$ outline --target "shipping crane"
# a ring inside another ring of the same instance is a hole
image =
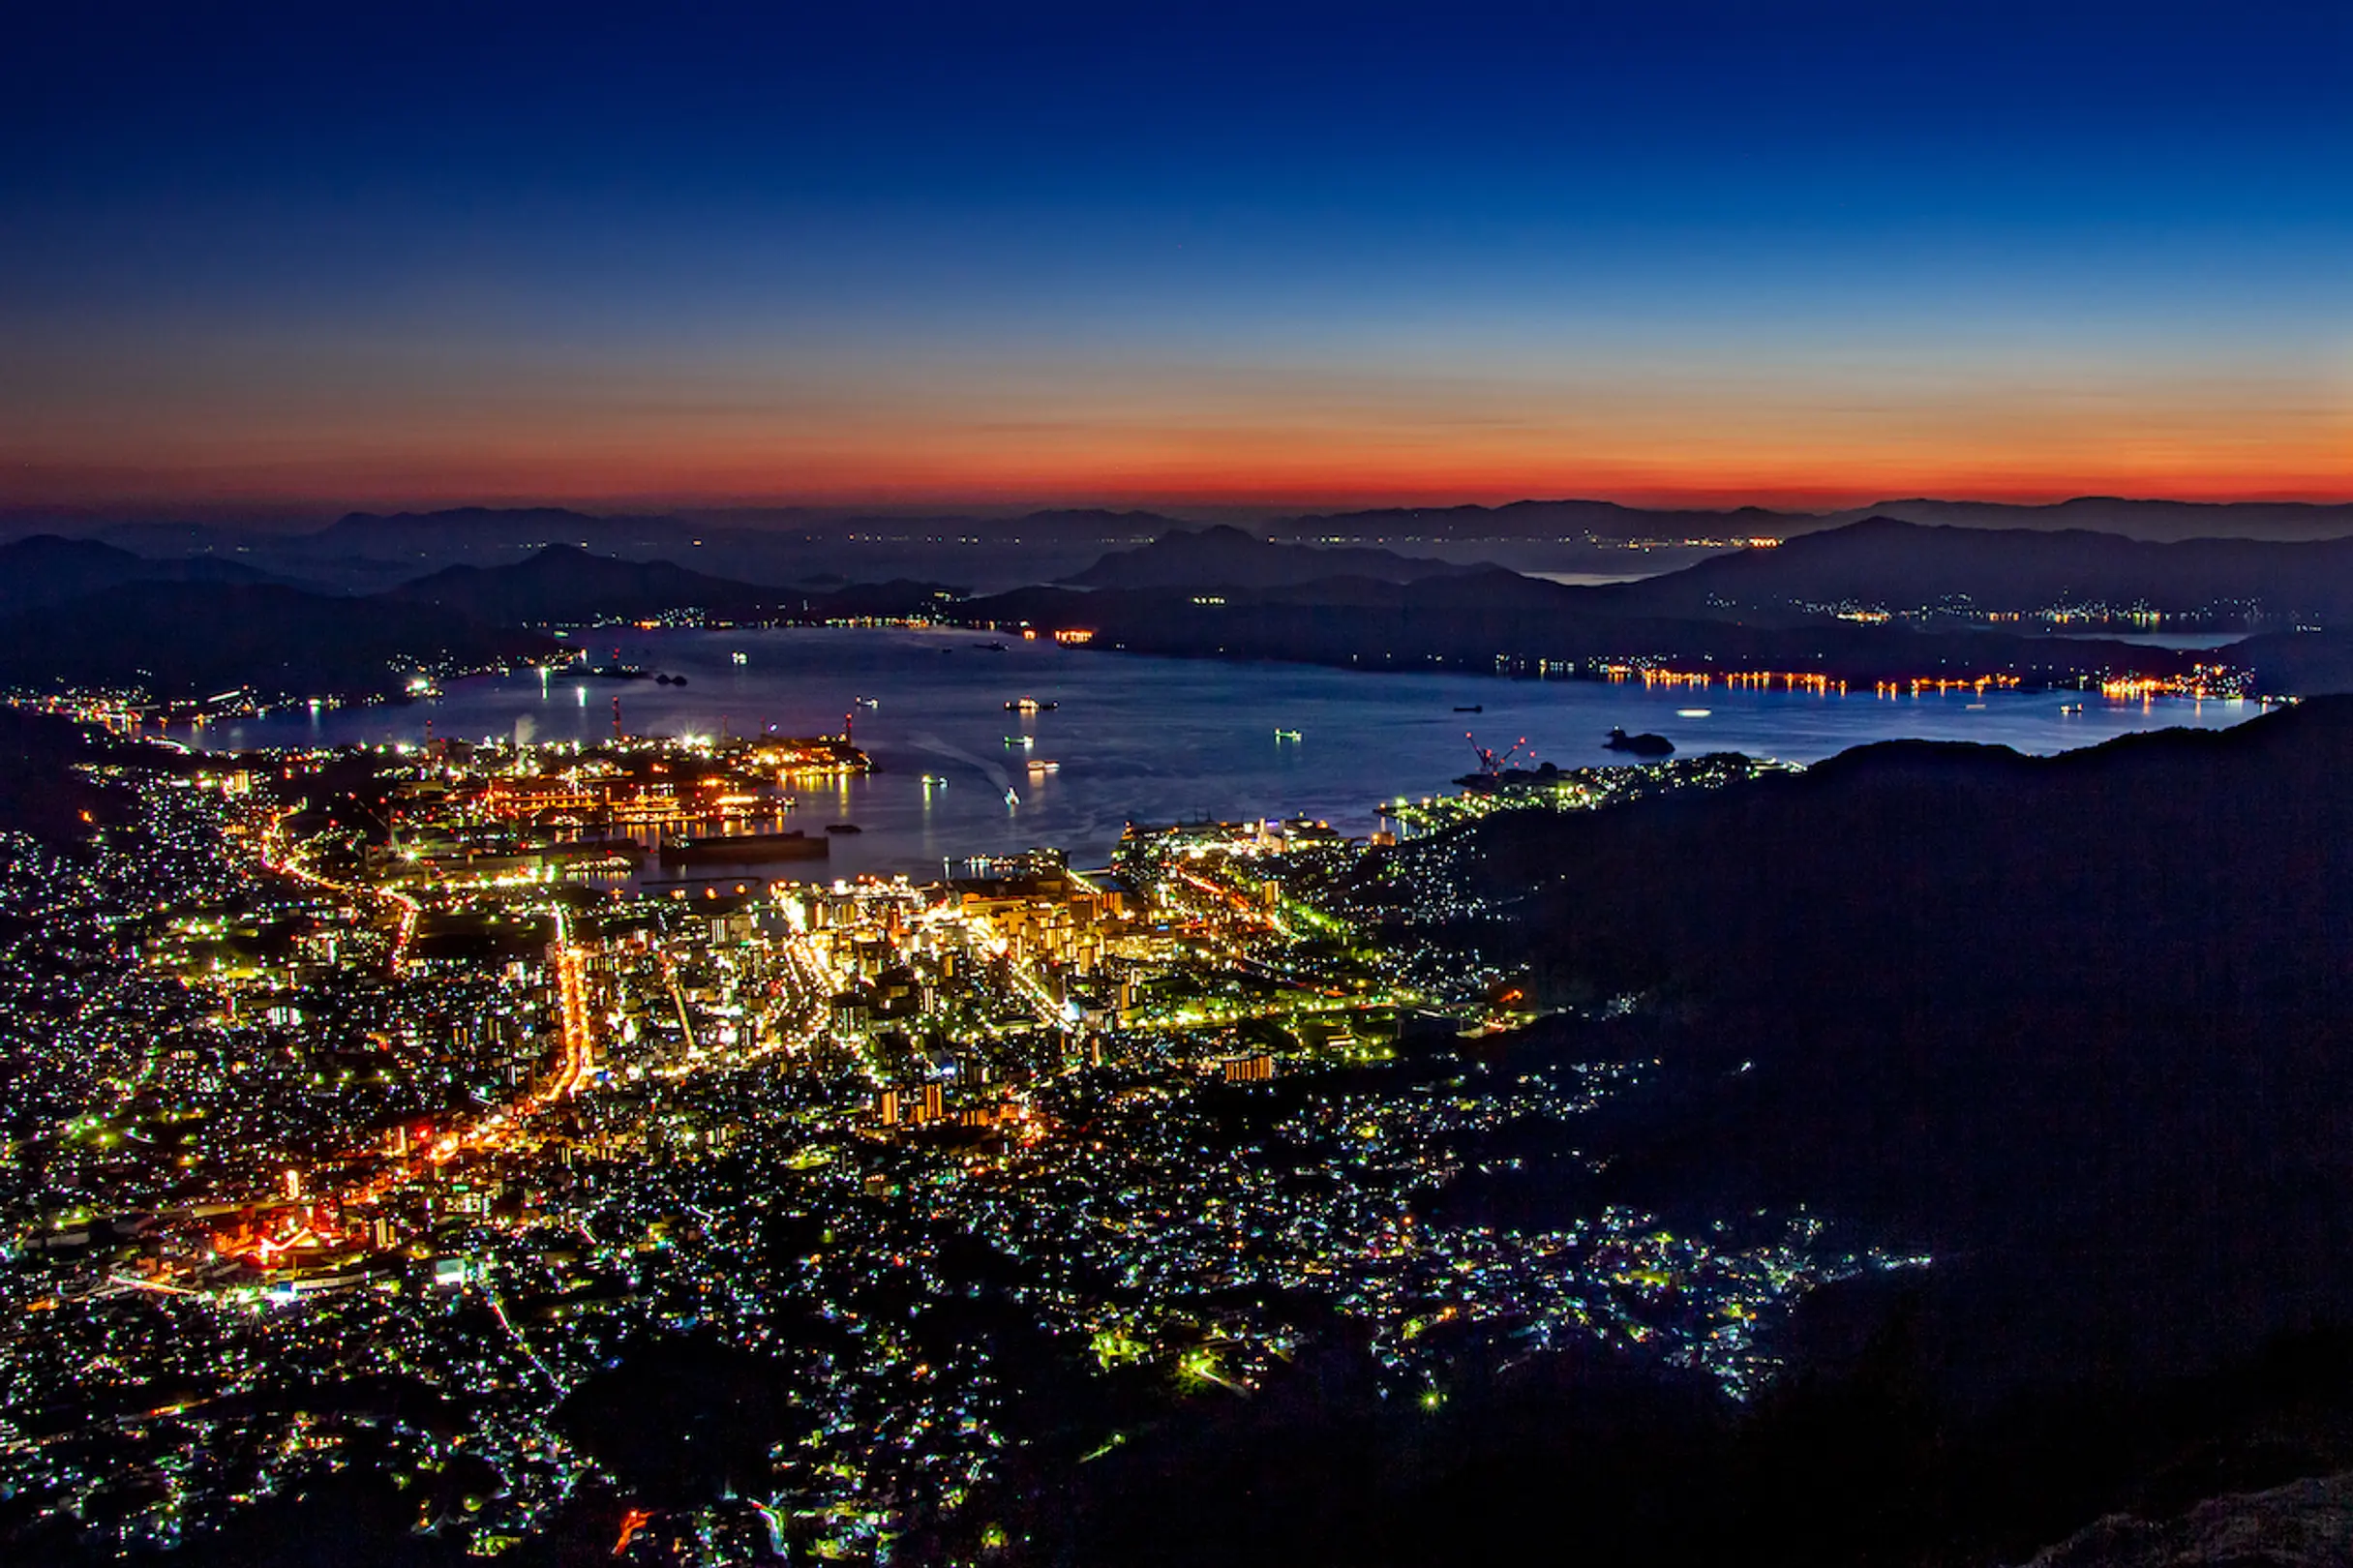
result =
[[[1481,769],[1489,777],[1498,776],[1528,742],[1524,737],[1521,738],[1506,751],[1499,755],[1490,748],[1479,746],[1472,732],[1465,732],[1465,739],[1471,745],[1479,761]],[[1531,752],[1526,760],[1533,761]]]

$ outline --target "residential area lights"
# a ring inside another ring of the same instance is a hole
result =
[[[912,1520],[955,1517],[1028,1441],[1022,1368],[1002,1348],[961,1347],[950,1318],[975,1304],[1176,1401],[1245,1395],[1338,1320],[1361,1338],[1403,1408],[1441,1399],[1463,1334],[1607,1343],[1744,1388],[1770,1364],[1765,1334],[1791,1298],[1825,1279],[1899,1261],[1848,1251],[1808,1215],[1744,1215],[1691,1229],[1614,1207],[1505,1226],[1434,1218],[1429,1197],[1460,1178],[1515,1170],[1529,1126],[1574,1130],[1650,1065],[1495,1054],[1493,1040],[1538,1015],[1522,980],[1443,935],[1485,896],[1458,861],[1461,823],[1500,810],[1578,810],[1737,776],[1725,758],[1572,772],[1391,808],[1380,847],[1305,820],[1131,828],[1107,866],[1081,870],[1049,849],[952,865],[942,879],[701,877],[685,899],[614,844],[649,797],[758,823],[763,790],[705,779],[767,774],[773,759],[722,744],[285,751],[122,778],[137,820],[72,852],[0,835],[0,1046],[22,1064],[28,1137],[0,1170],[15,1252],[0,1269],[0,1308],[40,1332],[0,1339],[0,1401],[17,1409],[47,1388],[134,1415],[0,1447],[0,1492],[92,1497],[122,1472],[155,1478],[133,1505],[86,1511],[114,1551],[163,1548],[351,1462],[418,1479],[479,1464],[479,1491],[434,1527],[486,1553],[533,1532],[600,1474],[558,1411],[629,1347],[692,1336],[776,1366],[812,1426],[694,1519],[704,1562],[748,1561],[784,1530],[836,1560],[878,1561]],[[447,1418],[369,1407],[321,1420],[266,1391],[364,1378],[443,1402]],[[191,1390],[177,1415],[136,1403],[161,1385]]]

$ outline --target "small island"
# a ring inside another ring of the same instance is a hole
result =
[[[1604,748],[1643,757],[1663,757],[1673,755],[1675,749],[1671,739],[1654,733],[1646,733],[1629,736],[1623,729],[1613,727],[1604,742]]]

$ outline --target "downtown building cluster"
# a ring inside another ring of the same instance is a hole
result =
[[[1467,1188],[1578,1161],[1580,1121],[1647,1070],[1641,1061],[1516,1058],[1489,1044],[1533,1010],[1499,976],[1359,919],[1369,864],[1447,853],[1443,822],[1383,850],[1308,821],[1133,828],[1110,866],[1079,871],[1052,851],[961,864],[938,881],[662,874],[547,850],[605,832],[577,802],[707,791],[714,831],[757,828],[776,761],[726,743],[637,741],[605,753],[525,746],[268,754],[137,780],[136,821],[76,847],[0,843],[13,1115],[5,1178],[15,1254],[0,1271],[0,1493],[103,1551],[172,1546],[346,1469],[391,1478],[424,1528],[486,1555],[603,1506],[629,1520],[619,1550],[727,1563],[800,1542],[848,1560],[883,1560],[903,1533],[980,1520],[1018,1457],[1122,1441],[1170,1401],[1237,1397],[1335,1342],[1365,1346],[1390,1397],[1434,1409],[1473,1363],[1584,1342],[1746,1388],[1770,1360],[1759,1327],[1813,1282],[1890,1260],[1846,1252],[1807,1215],[1733,1216],[1694,1233],[1617,1207],[1517,1225],[1458,1200]],[[689,1401],[710,1376],[778,1391],[699,1504],[642,1508],[613,1421],[659,1426],[644,1378]],[[1538,809],[1720,779],[1721,764],[1548,782]],[[1499,810],[1510,791],[1480,790],[1462,811]]]

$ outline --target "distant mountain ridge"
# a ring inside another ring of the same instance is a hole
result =
[[[2155,542],[2176,542],[2198,539],[2318,540],[2353,536],[2353,502],[2252,501],[2211,502],[2102,497],[2080,497],[2046,504],[1916,498],[1886,500],[1831,514],[1825,522],[1831,526],[1875,515],[1922,524],[1996,529],[2086,529]]]
[[[938,584],[908,581],[829,587],[751,584],[693,571],[667,560],[636,561],[597,555],[568,544],[547,546],[522,561],[499,567],[453,566],[389,590],[383,598],[447,607],[488,623],[505,625],[574,624],[655,617],[674,612],[698,612],[725,617],[796,616],[902,616],[934,609],[958,595],[955,589]]]
[[[860,584],[738,576],[555,542],[517,558],[450,565],[355,599],[401,656],[500,648],[498,628],[652,618],[685,611],[731,618],[818,619],[919,615],[1096,630],[1101,647],[1187,655],[1290,659],[1366,669],[1451,668],[1507,674],[1631,659],[1690,670],[1772,670],[1852,681],[2013,677],[2032,685],[2185,673],[2195,659],[2158,648],[2031,635],[2039,613],[2061,605],[2102,607],[2110,617],[2144,606],[2225,634],[2253,624],[2265,634],[2226,657],[2257,671],[2265,692],[2306,694],[2353,686],[2353,541],[2197,540],[2165,545],[2082,531],[1975,530],[1874,517],[1636,582],[1576,588],[1487,564],[1408,556],[1382,548],[1276,543],[1232,527],[1165,528],[1138,548],[1099,551],[1060,588],[1022,588],[962,602],[960,589],[907,575]],[[126,588],[177,584],[191,592],[144,599],[159,625],[140,629],[152,653],[163,623],[243,651],[255,678],[300,668],[299,651],[224,636],[200,590],[286,586],[242,561],[205,556],[150,561],[98,541],[37,536],[0,551],[0,635],[17,678],[114,679],[115,665],[80,628],[34,611],[74,609],[93,625],[109,622]],[[580,529],[594,522],[640,532],[662,522],[547,510],[502,515],[506,535]],[[1056,514],[1040,526],[1088,531],[1163,522],[1150,513]],[[332,624],[267,597],[252,600],[290,636]],[[1872,626],[1833,616],[1854,604],[1925,613],[1913,624]],[[413,538],[416,520],[352,518],[349,531]],[[166,664],[206,672],[199,685],[232,672],[194,650]],[[461,528],[488,514],[455,513],[425,520],[426,529]],[[897,540],[898,558],[942,558],[920,540]],[[977,562],[1004,553],[964,539],[957,559]],[[1967,622],[1990,612],[2024,617],[1998,631]],[[431,611],[397,638],[387,618]],[[359,680],[364,659],[337,678]],[[699,553],[715,535],[687,536]]]
[[[636,561],[663,560],[739,582],[773,584],[926,580],[972,584],[984,593],[1073,578],[1110,552],[1145,544],[1175,529],[1199,529],[1205,520],[1151,510],[1067,508],[886,513],[853,507],[735,507],[603,514],[571,506],[471,507],[435,511],[353,512],[307,529],[279,515],[243,527],[213,521],[108,521],[102,516],[31,510],[0,511],[0,538],[11,527],[98,539],[150,558],[233,559],[269,575],[347,592],[377,592],[451,564],[510,565],[554,543]],[[1396,549],[1403,555],[1586,581],[1658,574],[1753,538],[1789,539],[1881,514],[1922,524],[2046,530],[2085,527],[2136,538],[2246,537],[2303,539],[2353,536],[2353,505],[2276,502],[2200,503],[2083,498],[2047,506],[1909,498],[1838,511],[1633,506],[1602,499],[1530,499],[1496,505],[1377,508],[1298,514],[1247,524],[1243,529],[1275,543]]]
[[[256,584],[272,581],[268,574],[237,563],[208,558],[152,560],[96,540],[36,535],[0,546],[0,616],[34,609],[141,582]]]
[[[39,540],[0,548],[0,571],[14,560],[45,569],[0,578],[0,680],[29,685],[143,687],[168,701],[247,689],[263,696],[383,696],[415,675],[494,666],[558,648],[531,628],[694,615],[759,619],[897,618],[936,612],[957,592],[938,584],[903,580],[828,588],[761,586],[691,571],[667,561],[633,562],[553,544],[511,565],[451,566],[380,594],[328,595],[260,579],[247,567],[207,559],[145,562],[95,541]]]
[[[737,508],[679,514],[596,514],[567,507],[464,507],[431,512],[354,512],[308,529],[166,522],[110,523],[39,515],[41,528],[101,540],[153,558],[234,558],[268,572],[350,592],[377,592],[449,565],[506,566],[556,544],[629,560],[668,560],[734,581],[763,584],[915,580],[981,581],[994,589],[1059,577],[1087,566],[1106,550],[1141,543],[1187,523],[1158,513],[1061,508],[1016,515],[895,516],[842,509]]]
[[[2166,677],[2187,673],[2193,658],[2171,650],[2107,641],[2038,638],[1980,629],[1937,633],[1820,619],[1793,625],[1650,614],[1599,588],[1568,587],[1498,570],[1392,584],[1342,576],[1260,590],[1229,589],[1211,596],[1184,587],[1141,589],[1035,588],[966,601],[955,612],[967,623],[1087,629],[1093,648],[1179,656],[1296,661],[1361,670],[1529,675],[1542,668],[1591,673],[1603,662],[1636,660],[1690,672],[1776,671],[1846,682],[2006,677],[2034,685],[2069,683],[2122,674]]]
[[[443,606],[496,625],[592,619],[602,617],[631,618],[685,609],[741,613],[798,595],[794,590],[744,584],[686,569],[666,560],[639,562],[596,555],[570,544],[550,544],[517,564],[501,566],[454,565],[391,589],[386,598]]]
[[[1079,587],[1122,588],[1275,588],[1332,578],[1361,578],[1379,582],[1400,583],[1480,572],[1484,568],[1402,556],[1386,550],[1363,548],[1322,548],[1268,542],[1235,527],[1222,525],[1196,530],[1174,528],[1140,548],[1106,555],[1090,567],[1062,581]]]
[[[521,553],[560,542],[609,553],[737,547],[750,541],[814,543],[861,535],[897,542],[954,539],[1071,546],[1143,542],[1175,528],[1202,527],[1200,520],[1150,510],[1074,507],[1010,513],[991,510],[894,514],[841,507],[721,507],[664,513],[599,513],[562,506],[512,507],[468,506],[420,512],[349,512],[321,528],[289,528],[283,519],[246,528],[219,522],[120,521],[36,509],[0,513],[0,535],[17,529],[97,538],[140,552],[301,551],[315,557],[372,553],[478,560],[484,551]],[[1587,538],[1604,541],[1786,537],[1879,515],[1920,524],[2002,529],[2087,529],[2156,541],[2211,538],[2315,539],[2353,536],[2353,502],[2203,501],[2086,496],[2045,504],[1913,497],[1827,510],[1781,509],[1754,505],[1645,507],[1594,498],[1530,498],[1493,505],[1379,507],[1281,515],[1249,530],[1278,543]]]
[[[1825,514],[1778,512],[1752,506],[1728,509],[1639,508],[1598,499],[1527,499],[1495,506],[1402,507],[1295,516],[1269,526],[1268,537],[1296,541],[1382,539],[1420,540],[1580,537],[1616,541],[1693,537],[1738,541],[1755,536],[1779,537],[1793,528],[1821,526]]]
[[[2211,502],[2083,497],[2048,504],[1906,498],[1817,512],[1740,506],[1724,509],[1635,507],[1594,499],[1522,500],[1496,506],[1403,507],[1302,515],[1283,519],[1267,529],[1270,538],[1364,542],[1582,536],[1597,540],[1786,538],[1881,516],[1923,525],[2004,530],[2092,530],[2155,542],[2221,538],[2312,540],[2353,536],[2353,502],[2232,501]]]
[[[1718,557],[1674,574],[1595,590],[1598,596],[1659,614],[1697,615],[1785,610],[1844,603],[1909,611],[1951,603],[1976,612],[2034,613],[2063,605],[2099,602],[2121,612],[2138,604],[2169,616],[2208,613],[2227,628],[2255,617],[2353,621],[2353,538],[2301,541],[2199,538],[2167,544],[2086,530],[1990,529],[1917,524],[1881,516],[1792,538],[1778,547]]]

